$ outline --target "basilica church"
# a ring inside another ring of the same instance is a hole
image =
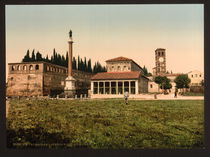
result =
[[[98,73],[91,78],[91,94],[94,95],[120,95],[124,94],[125,91],[129,92],[129,94],[134,94],[147,93],[148,91],[148,82],[149,80],[144,74],[142,67],[139,65],[133,60],[129,58],[123,57],[118,57],[116,58],[110,59],[106,61],[107,72],[99,73]]]

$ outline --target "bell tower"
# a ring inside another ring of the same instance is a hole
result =
[[[166,54],[165,49],[161,48],[157,48],[155,51],[155,66],[156,64],[155,71],[155,75],[162,75],[166,74]]]

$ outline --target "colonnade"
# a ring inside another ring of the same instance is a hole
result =
[[[131,94],[137,94],[139,93],[138,86],[138,80],[107,80],[101,81],[103,80],[100,80],[96,81],[91,81],[91,90],[93,94],[124,94],[124,92],[128,91],[130,95]]]

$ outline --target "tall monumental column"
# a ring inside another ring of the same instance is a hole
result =
[[[68,43],[69,45],[69,52],[68,67],[68,76],[65,80],[65,84],[64,93],[70,97],[74,97],[76,93],[76,89],[75,84],[76,80],[73,78],[72,73],[72,58],[73,54],[72,56],[73,51],[72,53],[73,47],[72,32],[70,29],[69,35],[69,39]]]

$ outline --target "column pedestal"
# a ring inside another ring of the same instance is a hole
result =
[[[76,89],[75,84],[76,80],[71,76],[69,76],[65,79],[65,83],[64,94],[68,96],[69,97],[70,97],[74,98],[76,93]]]

